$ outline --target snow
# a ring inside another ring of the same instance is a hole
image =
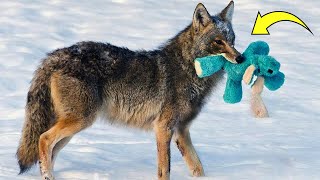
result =
[[[259,39],[267,41],[271,47],[271,52],[282,64],[282,70],[286,75],[285,85],[277,92],[264,91],[263,96],[271,117],[267,119],[254,119],[249,110],[249,88],[245,89],[244,99],[241,103],[233,105],[225,104],[222,99],[224,82],[212,96],[202,112],[194,122],[191,131],[192,138],[204,166],[206,177],[199,179],[217,179],[221,180],[244,179],[309,179],[320,179],[320,87],[319,42],[320,23],[319,1],[292,1],[288,0],[276,1],[264,1],[243,0],[235,2],[235,11],[233,19],[234,29],[237,35],[236,48],[241,51],[252,41]],[[18,168],[15,155],[24,119],[24,108],[27,91],[33,72],[45,54],[57,48],[71,45],[77,41],[88,40],[107,42],[120,46],[126,46],[132,49],[154,49],[189,24],[197,1],[179,0],[175,1],[123,0],[88,0],[53,0],[49,1],[33,0],[27,1],[15,0],[0,2],[0,175],[0,179],[40,179],[38,166],[26,174],[18,176]],[[59,155],[55,167],[56,179],[156,179],[156,146],[153,133],[130,129],[125,129],[97,122],[93,127],[77,134]],[[315,35],[314,37],[305,29],[295,23],[281,22],[269,28],[271,36],[250,36],[258,10],[263,14],[277,10],[287,11],[297,15],[308,25]],[[192,179],[177,149],[172,144],[172,164],[171,179]],[[216,1],[202,0],[211,14],[215,14],[227,5],[228,1]]]

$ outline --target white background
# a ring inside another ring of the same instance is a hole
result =
[[[248,179],[252,180],[263,179],[320,179],[320,59],[319,55],[320,13],[320,1],[297,1],[285,0],[277,1],[239,0],[235,2],[234,27],[237,36],[236,47],[239,51],[243,51],[249,43],[258,39],[267,41],[271,47],[271,54],[282,63],[281,69],[286,75],[285,85],[276,92],[264,91],[263,96],[272,118],[262,120],[253,118],[249,110],[249,87],[244,88],[244,98],[241,103],[233,105],[225,104],[222,98],[224,87],[224,81],[212,96],[199,117],[194,121],[191,131],[194,143],[204,166],[206,177],[201,179]],[[17,176],[18,170],[15,154],[24,118],[24,107],[29,84],[33,72],[46,53],[58,48],[69,46],[79,41],[88,40],[107,42],[132,49],[154,49],[176,34],[191,22],[193,11],[198,2],[189,0],[165,1],[137,0],[90,0],[52,0],[48,1],[36,0],[25,1],[21,0],[2,0],[0,4],[0,179],[40,179],[38,167],[34,168],[25,175]],[[156,179],[156,146],[153,132],[143,132],[133,129],[125,129],[98,122],[92,127],[76,135],[61,153],[57,160],[55,174],[57,179]],[[305,29],[295,23],[283,22],[276,24],[269,28],[271,36],[251,36],[251,32],[258,10],[263,14],[277,10],[287,11],[297,15],[308,25],[315,35],[314,37]],[[172,144],[172,179],[191,179],[186,167],[177,149]],[[211,14],[216,14],[227,5],[228,1],[209,1],[203,1]]]

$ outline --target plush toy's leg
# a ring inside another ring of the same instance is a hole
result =
[[[274,91],[280,88],[284,83],[285,79],[285,75],[281,72],[280,72],[274,76],[270,77],[265,77],[265,85],[269,90]]]
[[[223,96],[224,100],[226,103],[230,103],[232,104],[240,102],[242,98],[242,86],[241,81],[235,81],[229,78],[227,80],[225,91]]]
[[[261,94],[263,90],[264,84],[264,78],[260,76],[259,76],[256,81],[252,87],[251,107],[251,109],[255,117],[260,118],[264,118],[269,117],[267,109],[261,97]]]

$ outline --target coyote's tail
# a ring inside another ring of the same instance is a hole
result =
[[[25,120],[21,138],[19,146],[16,154],[20,169],[19,175],[27,171],[35,164],[36,164],[39,158],[38,151],[38,144],[40,135],[49,129],[52,124],[54,120],[54,114],[53,107],[51,99],[50,90],[50,73],[43,68],[39,68],[36,72],[34,77],[32,81],[30,89],[28,93],[26,106],[25,111]]]

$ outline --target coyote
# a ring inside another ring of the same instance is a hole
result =
[[[19,147],[17,151],[17,157],[20,168],[20,174],[25,172],[38,162],[42,179],[53,180],[53,168],[55,159],[59,151],[69,142],[73,135],[92,125],[98,117],[104,117],[111,123],[148,130],[154,130],[157,142],[158,168],[158,179],[170,179],[170,143],[173,136],[176,144],[193,176],[204,176],[203,168],[190,139],[189,127],[193,119],[197,116],[205,102],[205,100],[223,76],[222,71],[210,77],[201,79],[197,77],[194,65],[194,59],[198,57],[221,54],[232,63],[241,63],[244,57],[234,48],[235,36],[231,23],[235,3],[231,1],[228,6],[215,16],[211,16],[203,4],[197,4],[193,16],[192,23],[161,47],[156,50],[148,51],[132,51],[126,48],[118,47],[107,43],[91,42],[80,42],[72,46],[56,50],[48,54],[36,71],[27,95],[26,116]]]

